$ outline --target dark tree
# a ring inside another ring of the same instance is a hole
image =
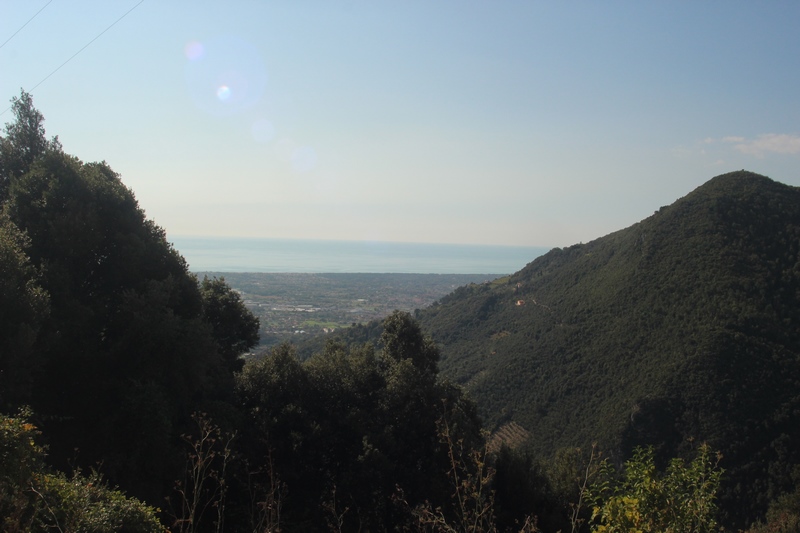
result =
[[[92,467],[102,461],[103,471],[113,483],[158,505],[171,486],[182,463],[178,437],[190,422],[190,414],[213,399],[231,397],[234,361],[244,346],[252,345],[252,330],[257,321],[219,286],[206,299],[182,256],[167,242],[165,231],[146,218],[133,194],[106,163],[85,163],[56,149],[55,142],[44,142],[41,114],[31,107],[30,98],[25,95],[14,102],[18,121],[8,126],[2,149],[7,162],[24,162],[12,168],[2,213],[28,237],[29,281],[38,272],[38,283],[50,296],[50,311],[35,339],[41,363],[26,391],[49,445],[49,460],[58,466]],[[226,320],[211,325],[210,318]]]
[[[395,311],[382,322],[384,330],[380,338],[383,349],[383,354],[390,360],[398,362],[409,359],[415,368],[430,376],[435,376],[438,372],[439,351],[431,339],[423,335],[419,325],[409,313]]]
[[[438,420],[447,419],[455,439],[463,441],[467,447],[480,443],[479,425],[473,404],[465,398],[460,389],[436,378],[437,349],[408,314],[396,312],[384,321],[383,350],[377,352],[372,345],[347,346],[335,341],[303,364],[298,361],[291,346],[281,346],[259,361],[247,364],[238,378],[238,395],[247,417],[242,440],[250,446],[246,453],[251,464],[260,464],[269,449],[280,479],[286,483],[290,497],[283,512],[288,526],[304,530],[327,530],[330,519],[341,519],[344,529],[380,530],[408,519],[407,509],[391,503],[400,486],[410,508],[427,500],[448,506],[452,487],[448,484],[447,444],[440,439]]]
[[[237,292],[232,289],[223,278],[210,279],[205,276],[200,285],[201,293],[205,318],[211,326],[213,336],[220,348],[221,354],[228,369],[233,372],[242,370],[243,362],[240,356],[259,343],[259,320],[245,306]]]
[[[24,235],[4,214],[0,213],[0,289],[0,409],[7,410],[14,406],[30,402],[33,374],[37,370],[39,359],[35,345],[42,323],[45,319],[49,310],[49,301],[47,293],[38,285],[38,272],[31,264],[25,252],[29,242]]]
[[[6,124],[4,137],[0,137],[0,202],[5,200],[10,183],[27,172],[35,160],[49,150],[60,151],[61,146],[56,136],[50,142],[45,138],[44,117],[33,105],[31,94],[21,91],[20,97],[13,98],[11,109],[16,121]]]

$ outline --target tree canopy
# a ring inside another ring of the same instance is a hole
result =
[[[77,465],[91,466],[101,458],[112,482],[123,482],[138,495],[153,498],[171,484],[181,456],[171,440],[181,432],[189,413],[215,398],[230,394],[233,372],[241,367],[238,358],[257,341],[257,320],[249,314],[230,287],[220,280],[199,283],[181,256],[166,239],[165,231],[146,218],[133,195],[107,163],[86,163],[61,151],[57,141],[46,141],[42,116],[32,105],[31,97],[24,93],[12,104],[17,121],[7,125],[2,141],[4,189],[0,262],[9,263],[9,275],[2,281],[18,289],[3,291],[4,309],[15,310],[14,320],[5,320],[1,327],[15,329],[15,336],[3,337],[16,346],[3,362],[3,370],[29,376],[28,380],[13,379],[18,390],[4,390],[7,408],[28,401],[39,419],[49,444],[50,460],[62,466],[77,459]]]
[[[33,105],[31,94],[22,91],[19,97],[13,98],[11,108],[15,120],[5,125],[5,134],[0,140],[0,203],[5,199],[8,188],[13,181],[27,172],[35,160],[48,151],[61,151],[61,146],[56,136],[48,141],[45,136],[44,117]]]
[[[402,520],[395,515],[402,511],[392,504],[392,496],[400,486],[410,502],[420,503],[427,499],[446,500],[449,494],[445,474],[447,470],[446,454],[437,434],[437,421],[444,417],[452,420],[455,435],[474,445],[480,442],[479,423],[473,406],[457,388],[437,378],[436,360],[439,352],[408,313],[395,312],[383,321],[383,350],[377,353],[371,345],[346,346],[332,341],[323,351],[304,363],[299,362],[291,346],[283,345],[261,360],[247,365],[238,380],[238,395],[248,417],[248,442],[263,442],[263,447],[271,450],[277,471],[300,505],[299,509],[287,504],[287,519],[298,527],[306,520],[311,521],[303,527],[321,528],[330,516],[309,514],[309,508],[323,510],[334,503],[342,510],[349,509],[345,523],[380,529],[385,524]]]

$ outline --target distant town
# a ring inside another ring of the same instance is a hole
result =
[[[261,350],[300,336],[310,336],[333,332],[338,329],[384,317],[396,309],[412,312],[430,305],[459,286],[489,281],[499,276],[490,274],[365,274],[347,273],[325,274],[294,273],[238,273],[204,272],[198,276],[224,277],[227,283],[240,294],[247,307],[261,322]]]

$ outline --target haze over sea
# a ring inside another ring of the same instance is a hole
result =
[[[169,239],[188,262],[192,272],[357,273],[422,273],[445,274],[512,274],[537,257],[547,252],[550,248],[483,245],[440,244],[361,241],[339,241],[203,237],[170,237]]]

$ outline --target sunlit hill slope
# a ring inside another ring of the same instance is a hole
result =
[[[419,314],[419,321],[442,347],[442,373],[467,387],[478,403],[489,429],[514,421],[531,434],[530,445],[542,457],[562,447],[587,445],[594,441],[615,457],[624,457],[635,444],[654,444],[663,455],[676,453],[702,439],[723,452],[727,471],[723,503],[734,516],[740,511],[745,516],[763,509],[769,499],[791,486],[791,468],[800,461],[800,189],[744,171],[719,176],[637,224],[594,241],[548,252],[515,274],[489,284],[465,286]]]

